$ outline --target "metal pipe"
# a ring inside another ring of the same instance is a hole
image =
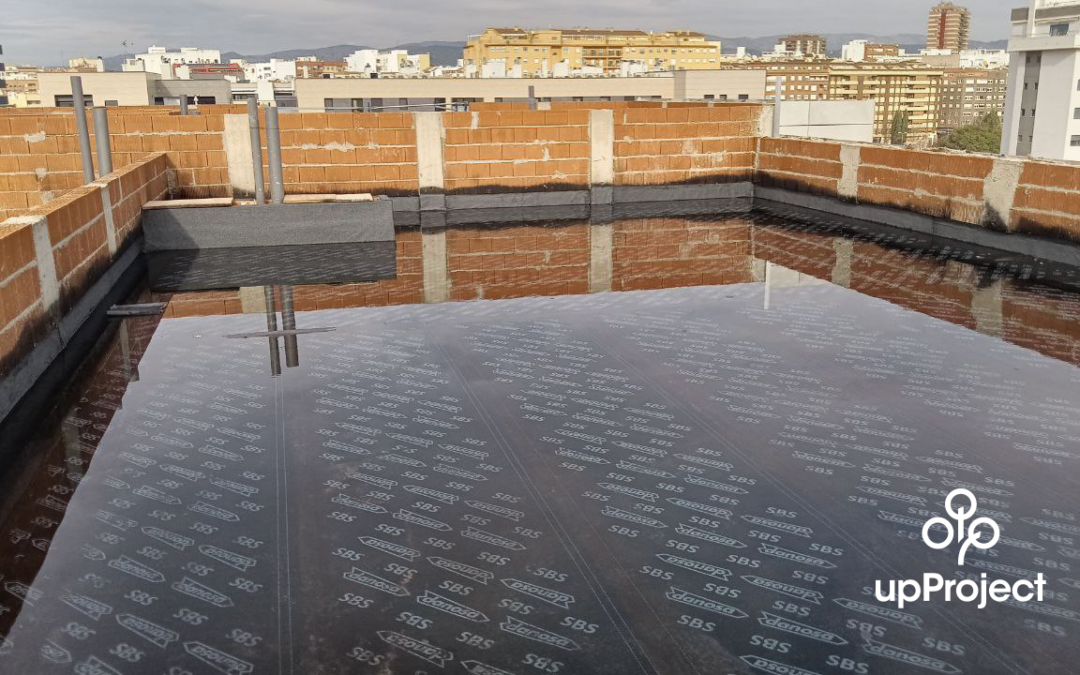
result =
[[[254,97],[247,100],[250,135],[251,151],[253,166],[255,199],[257,205],[265,205],[265,196],[263,172],[263,163],[259,121],[258,102]]]
[[[95,177],[89,132],[86,115],[81,76],[74,75],[70,77],[74,109],[81,153],[84,184],[94,182]]]
[[[284,284],[281,288],[282,318],[282,329],[288,331],[296,329],[296,322],[293,292],[293,286]],[[297,335],[295,333],[285,335],[284,340],[286,359],[286,367],[293,368],[299,366],[298,344]]]
[[[264,286],[264,295],[267,330],[268,334],[277,332],[277,322],[275,292],[273,286]],[[279,376],[281,373],[280,354],[278,340],[274,335],[268,338],[269,343],[271,374],[273,376]]]
[[[180,112],[181,116],[188,116],[188,107],[187,96],[182,93],[179,99]]]
[[[95,107],[93,111],[94,129],[96,144],[98,168],[99,174],[103,176],[113,172],[113,166],[111,154],[111,144],[107,108],[103,107]]]
[[[267,159],[270,177],[271,204],[283,204],[284,196],[280,135],[278,117],[278,109],[272,105],[265,108],[266,120],[267,150]]]

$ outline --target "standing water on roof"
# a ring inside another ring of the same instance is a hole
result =
[[[1075,270],[872,231],[842,231],[828,224],[758,210],[709,216],[454,227],[445,231],[450,299],[487,301],[423,304],[422,231],[399,230],[395,279],[331,286],[286,268],[271,286],[143,294],[141,300],[169,300],[166,315],[122,320],[0,483],[0,673],[158,674],[273,673],[670,674],[768,673],[790,675],[937,673],[981,675],[1075,673],[1080,651],[1080,504],[1077,500],[1080,429],[1080,298]],[[948,582],[1045,579],[1043,601],[911,601],[881,601],[874,586],[932,573]],[[935,550],[922,541],[925,521],[950,515],[945,501],[955,489],[967,489],[1001,534],[995,545]],[[172,289],[192,288],[176,270],[163,275]],[[222,278],[218,260],[205,277]]]

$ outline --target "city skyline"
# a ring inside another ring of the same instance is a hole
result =
[[[814,33],[920,34],[925,30],[926,15],[934,2],[898,4],[881,0],[843,0],[809,10],[800,0],[773,0],[766,11],[739,12],[701,0],[669,0],[636,7],[604,0],[586,7],[561,0],[545,3],[542,8],[508,8],[483,0],[464,0],[450,17],[438,12],[436,3],[415,3],[408,6],[378,6],[334,0],[314,0],[301,6],[276,0],[265,0],[254,13],[240,0],[163,5],[148,12],[145,5],[128,0],[105,0],[92,6],[66,0],[57,0],[46,15],[36,3],[19,2],[8,13],[7,29],[0,37],[7,63],[61,64],[76,56],[108,56],[143,50],[152,44],[210,47],[247,53],[264,53],[293,48],[311,48],[347,43],[382,47],[418,41],[461,41],[489,26],[508,25],[536,28],[580,26],[652,30],[694,30],[725,37],[760,36],[807,32]],[[972,40],[996,40],[1008,38],[1010,9],[1025,4],[1023,0],[975,0],[959,3],[972,11]]]

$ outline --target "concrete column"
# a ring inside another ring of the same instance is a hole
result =
[[[251,136],[247,114],[229,114],[223,116],[224,124],[223,142],[228,166],[228,177],[235,196],[242,197],[249,197],[255,195],[254,167],[253,165]]]
[[[842,175],[838,184],[838,196],[842,199],[853,201],[857,199],[858,189],[858,176],[861,159],[860,145],[850,144],[842,144],[840,150],[840,158],[842,165]]]
[[[1001,337],[1004,332],[1003,303],[1002,293],[1005,283],[1003,279],[998,279],[986,286],[977,287],[973,294],[971,306],[971,310],[976,322],[976,330],[981,333],[992,336]]]
[[[112,209],[113,206],[109,187],[108,183],[97,182],[95,184],[98,188],[102,206],[104,219],[106,227],[106,234],[108,247],[111,254],[115,255],[118,249],[118,243],[116,227]]]
[[[997,157],[994,161],[993,168],[984,181],[984,211],[980,221],[982,226],[995,230],[1006,231],[1009,227],[1015,195],[1023,170],[1024,161],[1016,158]]]
[[[421,213],[423,281],[424,287],[424,303],[444,302],[450,300],[450,282],[448,270],[446,235],[445,213]]]
[[[589,110],[590,167],[590,178],[591,198],[593,204],[610,204],[613,200],[614,168],[614,110]]]
[[[27,225],[32,227],[33,242],[41,292],[42,303],[44,308],[58,318],[58,306],[60,286],[57,276],[47,219],[43,217],[24,216],[7,219],[6,224]]]
[[[687,83],[687,77],[688,71],[684,70],[678,70],[673,73],[673,100],[678,101],[686,101]]]
[[[239,290],[239,296],[242,312],[246,314],[264,314],[267,310],[266,297],[263,287],[241,287]]]
[[[851,268],[853,256],[853,240],[838,238],[833,241],[833,246],[835,253],[835,261],[831,277],[832,283],[843,287],[850,287],[851,277]]]
[[[441,211],[446,209],[445,191],[444,150],[445,133],[442,113],[436,112],[413,112],[416,135],[420,205],[421,211]]]
[[[590,293],[606,292],[612,290],[613,270],[613,224],[609,223],[593,223],[589,225],[590,245],[590,254],[589,289]]]

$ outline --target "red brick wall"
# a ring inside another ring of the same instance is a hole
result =
[[[801,192],[834,196],[838,195],[838,185],[843,172],[840,156],[841,147],[839,143],[806,141],[800,139],[763,137],[760,141],[756,182],[761,185]]]
[[[714,106],[700,105],[696,107],[641,108],[637,107],[615,108],[614,152],[616,185],[655,185],[729,182],[750,180],[753,174],[756,152],[756,134],[761,105],[730,105]]]
[[[860,202],[901,208],[931,216],[942,217],[970,224],[978,224],[982,221],[984,208],[983,184],[993,167],[993,157],[937,152],[924,152],[894,148],[862,146],[860,150],[860,165],[858,173],[858,198]]]
[[[981,224],[986,214],[984,202],[984,182],[993,170],[994,160],[991,156],[943,152],[932,152],[868,145],[858,145],[859,161],[855,171],[854,194],[840,194],[844,167],[841,161],[841,144],[837,142],[781,138],[761,138],[756,179],[759,184],[791,190],[852,199],[861,203],[892,207],[971,224]]]
[[[412,115],[405,113],[370,113],[348,112],[316,113],[283,113],[279,115],[282,150],[283,174],[286,194],[319,193],[341,194],[370,192],[392,196],[416,193],[418,188],[416,139]],[[268,171],[264,171],[265,179],[269,181]]]
[[[1029,161],[1024,166],[1014,200],[1009,226],[1012,231],[1080,242],[1080,166]]]
[[[616,221],[613,226],[612,241],[612,290],[640,290],[712,284],[746,283],[752,280],[749,258],[752,222],[735,218],[722,223],[711,222],[707,219],[680,218],[650,218]]]
[[[446,232],[447,264],[451,287],[449,296],[453,300],[498,299],[518,297],[587,293],[589,289],[589,224],[584,222],[570,222],[566,224],[506,226],[464,226],[449,228]]]
[[[178,196],[191,197],[226,196],[231,195],[223,139],[223,114],[244,108],[235,106],[201,106],[199,115],[181,117],[175,113],[176,108],[156,107],[117,107],[109,109],[109,126],[114,166],[121,167],[133,163],[149,152],[167,152],[175,175]],[[0,111],[0,219],[16,215],[83,184],[81,159],[74,115],[71,110],[42,109],[33,113]],[[93,131],[92,115],[88,113],[88,126]],[[96,139],[91,132],[92,147]]]
[[[111,261],[105,215],[103,211],[100,190],[109,190],[118,243],[122,244],[137,228],[143,202],[163,196],[168,188],[167,180],[168,162],[165,153],[154,153],[135,163],[104,177],[96,184],[69,191],[59,198],[23,213],[27,218],[12,219],[0,226],[0,366],[9,365],[28,351],[46,328],[48,313],[66,314]],[[59,306],[46,308],[43,300],[33,234],[33,220],[41,218],[46,221],[49,244],[59,290]]]
[[[445,188],[448,193],[513,192],[543,190],[586,189],[589,183],[588,111],[511,111],[448,113],[443,116],[445,132],[444,158]]]

